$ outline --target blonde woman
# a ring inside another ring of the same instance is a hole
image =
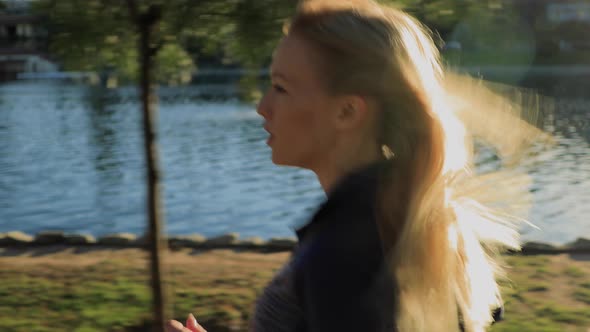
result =
[[[307,224],[297,231],[299,244],[291,259],[268,286],[258,301],[251,325],[251,331],[482,331],[500,317],[502,304],[496,280],[498,269],[493,259],[493,246],[482,247],[474,225],[489,223],[491,243],[516,247],[513,229],[497,220],[482,218],[480,209],[468,209],[466,201],[458,201],[452,189],[457,180],[468,175],[470,145],[453,103],[434,43],[422,25],[404,12],[369,1],[312,0],[301,2],[274,54],[271,69],[272,86],[260,101],[257,112],[263,117],[274,164],[307,168],[315,173],[328,198]],[[190,315],[185,328],[177,321],[169,322],[169,331],[205,331]]]

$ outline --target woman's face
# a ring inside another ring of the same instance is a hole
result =
[[[321,163],[322,158],[328,154],[335,137],[335,128],[332,121],[334,108],[338,106],[336,98],[329,95],[323,85],[315,61],[318,54],[301,38],[294,36],[287,36],[280,43],[275,51],[271,68],[271,78],[272,86],[264,95],[258,106],[257,111],[265,120],[264,128],[269,132],[270,136],[267,143],[272,150],[272,161],[276,164],[301,167],[312,169]]]

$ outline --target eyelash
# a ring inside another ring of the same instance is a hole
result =
[[[279,93],[286,93],[286,91],[282,86],[275,84],[273,84],[273,89]]]

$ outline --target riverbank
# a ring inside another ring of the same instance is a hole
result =
[[[42,231],[34,235],[28,234],[18,231],[0,233],[0,247],[35,247],[51,245],[63,245],[92,247],[143,248],[147,246],[146,237],[128,233],[120,233],[108,234],[97,238],[89,234],[81,233],[66,233],[59,231]],[[168,246],[173,249],[185,248],[200,249],[209,249],[254,250],[267,252],[290,251],[295,247],[297,240],[291,237],[272,238],[265,240],[259,237],[240,238],[239,233],[228,233],[221,235],[207,238],[200,234],[194,234],[183,236],[168,236],[164,240]],[[548,254],[564,254],[585,253],[590,254],[590,239],[578,237],[575,241],[559,245],[545,242],[525,242],[519,254],[529,255]]]
[[[35,246],[12,246],[0,248],[0,331],[122,331],[147,331],[150,303],[148,280],[148,255],[143,249],[95,245],[39,245]],[[178,248],[165,254],[165,283],[172,310],[171,316],[182,320],[188,312],[193,312],[201,323],[212,332],[245,331],[255,299],[268,281],[289,257],[289,251],[269,252],[258,250]],[[496,325],[491,331],[574,331],[587,332],[590,327],[590,253],[574,252],[568,254],[538,255],[514,255],[506,256],[510,281],[501,283],[506,309],[506,320]]]

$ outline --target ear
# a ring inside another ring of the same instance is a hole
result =
[[[363,97],[359,96],[344,96],[339,102],[338,107],[336,113],[335,120],[337,128],[342,129],[347,129],[354,128],[360,126],[364,122],[367,117],[368,110],[368,106],[366,101]]]

